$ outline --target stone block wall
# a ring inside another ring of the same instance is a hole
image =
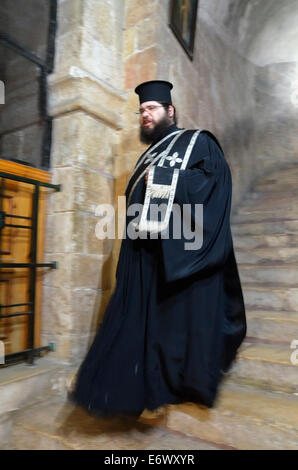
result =
[[[296,17],[297,13],[290,0],[281,5],[273,0],[249,2],[245,0],[236,2],[232,0],[199,0],[199,34],[197,38],[200,43],[200,49],[199,70],[201,87],[207,92],[200,102],[200,121],[209,120],[208,126],[218,134],[231,164],[233,179],[233,209],[235,210],[253,182],[275,168],[285,165],[292,165],[297,159],[297,63],[295,55],[297,39]],[[210,92],[220,97],[209,96]]]
[[[110,35],[111,31],[121,32],[123,17],[122,2],[83,0],[65,0],[59,2],[55,65],[54,73],[49,78],[49,112],[54,117],[52,141],[51,169],[53,183],[62,183],[62,192],[50,195],[48,209],[46,244],[46,258],[58,260],[58,269],[50,272],[44,277],[43,322],[43,343],[56,342],[55,357],[66,362],[79,362],[87,350],[97,330],[112,290],[112,240],[98,240],[94,232],[99,218],[95,216],[97,205],[114,203],[115,167],[120,145],[120,132],[122,125],[122,111],[125,101],[121,63],[122,47],[121,34]]]
[[[128,94],[128,101],[124,112],[128,130],[123,132],[123,148],[127,156],[128,172],[135,162],[136,154],[140,154],[144,147],[137,144],[138,122],[132,119],[132,111],[138,104],[133,89],[137,83],[155,78],[169,80],[175,85],[172,94],[178,117],[178,125],[182,127],[208,129],[216,135],[222,145],[231,168],[233,180],[233,209],[234,211],[248,190],[256,172],[255,108],[255,82],[256,66],[237,53],[236,49],[229,43],[228,39],[212,21],[206,2],[199,2],[198,17],[193,61],[190,60],[173,34],[169,26],[169,14],[170,2],[151,2],[151,8],[147,11],[147,1],[142,8],[136,6],[136,2],[127,0],[126,4],[126,21],[124,35],[125,88]]]
[[[198,64],[198,50],[195,48],[193,61],[191,61],[169,27],[170,17],[170,1],[166,2],[159,2],[158,17],[158,33],[157,40],[158,48],[157,75],[173,83],[172,97],[177,113],[179,127],[192,128],[196,128],[200,127],[198,112],[200,90],[198,86],[199,79]]]
[[[238,54],[236,50],[232,48],[218,27],[214,25],[212,17],[203,8],[199,17],[196,44],[198,55],[198,70],[199,74],[198,89],[200,90],[198,108],[200,126],[211,130],[217,137],[223,148],[226,157],[231,169],[233,184],[232,212],[235,210],[249,189],[256,173],[255,124],[255,66],[243,57]]]

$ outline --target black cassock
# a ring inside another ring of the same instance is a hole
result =
[[[190,401],[213,407],[222,373],[228,370],[246,333],[245,307],[234,252],[230,224],[232,185],[230,170],[219,144],[213,135],[203,130],[197,138],[185,169],[178,169],[174,205],[190,204],[192,216],[194,204],[203,204],[203,245],[198,249],[185,251],[185,238],[175,239],[171,236],[165,240],[159,235],[154,238],[123,239],[116,274],[116,286],[95,339],[78,372],[71,399],[97,415],[110,415],[121,413],[139,415],[145,409],[153,410],[163,405]],[[146,187],[144,177],[144,171],[148,165],[156,165],[165,154],[160,155],[177,136],[178,127],[171,126],[161,140],[140,157],[125,193],[129,204],[144,202]],[[165,182],[172,175],[195,131],[185,131],[176,141],[162,166],[155,167],[160,182]],[[126,215],[126,228],[135,217]]]

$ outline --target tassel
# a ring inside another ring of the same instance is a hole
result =
[[[171,189],[171,185],[165,185],[153,184],[153,185],[147,188],[150,197],[159,198],[169,198]]]

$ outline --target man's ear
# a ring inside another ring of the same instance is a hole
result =
[[[174,117],[174,107],[171,105],[169,105],[168,112],[169,117]]]

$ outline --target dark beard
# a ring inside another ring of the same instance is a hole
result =
[[[168,128],[168,127],[172,125],[172,119],[167,115],[165,115],[155,126],[155,127],[151,129],[140,126],[140,131],[139,136],[142,143],[149,144],[156,142],[162,138],[165,132]]]

